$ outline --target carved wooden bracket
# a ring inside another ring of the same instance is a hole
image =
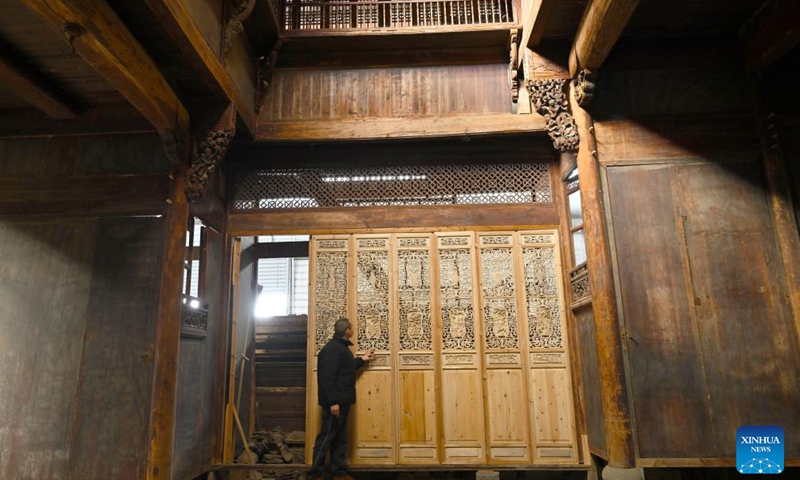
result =
[[[243,22],[250,16],[256,4],[256,0],[229,0],[229,7],[231,15],[227,22],[224,34],[222,53],[223,63],[232,45],[234,37],[242,33],[244,30]]]
[[[548,79],[544,80],[528,80],[527,86],[532,102],[537,112],[545,118],[547,131],[556,149],[561,152],[576,151],[579,145],[579,139],[577,127],[573,117],[569,111],[568,98],[564,90],[568,79]]]
[[[514,104],[518,104],[519,90],[519,81],[518,74],[519,64],[518,55],[519,51],[518,38],[518,32],[516,29],[512,29],[510,33],[510,50],[509,73],[509,80],[511,91],[512,101]]]
[[[188,201],[192,202],[202,198],[207,189],[211,176],[224,157],[234,133],[229,130],[215,130],[207,133],[203,139],[194,142],[192,154],[192,161],[187,173],[185,191]]]
[[[581,69],[578,73],[576,77],[572,80],[574,88],[574,93],[577,104],[583,108],[588,107],[593,99],[595,91],[595,75],[585,69]]]

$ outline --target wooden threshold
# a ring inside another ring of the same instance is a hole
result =
[[[348,465],[348,470],[357,471],[472,471],[480,470],[525,471],[545,471],[549,470],[568,471],[587,471],[591,469],[590,465],[576,464],[530,464],[504,465],[482,464],[451,464],[433,465],[401,464],[399,465]],[[310,466],[302,464],[219,464],[212,466],[212,470],[269,470],[292,471],[307,471]]]

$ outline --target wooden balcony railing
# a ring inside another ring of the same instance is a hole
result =
[[[439,27],[466,26],[515,23],[514,0],[443,0],[437,1],[415,0],[357,1],[332,1],[278,0],[281,2],[282,26],[283,30],[359,30],[390,29],[416,27]]]

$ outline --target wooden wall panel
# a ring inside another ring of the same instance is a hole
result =
[[[718,456],[735,457],[735,446],[723,440],[733,437],[740,425],[780,425],[787,431],[800,431],[800,414],[796,407],[800,392],[800,364],[798,340],[776,239],[772,230],[763,163],[755,162],[727,165],[690,165],[674,168],[673,188],[680,202],[679,211],[684,215],[683,226],[694,298],[694,309],[706,377],[715,436],[720,439]],[[800,458],[800,445],[790,444],[785,445],[787,458]],[[756,330],[759,341],[752,341]],[[769,317],[769,322],[757,321]]]
[[[587,428],[587,433],[590,450],[596,454],[603,456],[607,455],[607,450],[605,436],[605,419],[600,390],[600,376],[598,366],[598,356],[595,339],[595,330],[593,312],[590,303],[573,311],[578,333],[577,349],[579,353],[578,361],[580,366],[583,383],[584,405]]]
[[[226,309],[222,303],[222,296],[227,284],[227,274],[223,270],[224,236],[207,227],[206,232],[205,291],[202,300],[208,303],[207,335],[206,339],[182,338],[179,351],[178,370],[178,394],[176,408],[175,446],[174,451],[173,478],[179,480],[211,463],[212,453],[211,446],[213,418],[221,413],[213,409],[214,395],[219,393],[216,375],[216,368],[224,342],[218,333],[220,324],[227,322]]]
[[[723,439],[732,438],[740,425],[779,424],[788,429],[797,429],[800,417],[791,405],[800,394],[796,381],[788,380],[800,374],[797,356],[797,340],[786,296],[786,287],[772,230],[761,161],[716,164],[700,162],[660,166],[612,167],[607,172],[623,303],[629,339],[628,343],[640,458],[734,457],[733,445]],[[768,323],[754,324],[754,319],[770,318]],[[787,458],[798,456],[799,452],[786,452]],[[752,341],[756,330],[760,341]]]
[[[692,452],[692,456],[714,456],[717,444],[704,433],[712,431],[710,413],[704,400],[705,380],[700,361],[700,351],[690,318],[692,314],[688,301],[691,280],[684,273],[684,260],[680,247],[682,241],[670,183],[670,166],[657,167],[619,167],[608,170],[608,184],[620,278],[620,285],[626,325],[633,340],[628,341],[633,401],[635,407],[640,457],[680,457]],[[682,442],[662,440],[682,438]],[[654,328],[654,319],[658,319],[658,328]]]
[[[150,441],[149,427],[153,382],[153,350],[165,224],[163,218],[116,218],[99,221],[90,297],[86,319],[86,327],[75,420],[69,477],[87,479],[136,479],[145,477]]]
[[[0,389],[0,476],[9,479],[53,480],[67,478],[72,450],[72,433],[75,426],[75,413],[80,407],[77,398],[87,310],[91,285],[96,223],[89,221],[55,225],[0,223],[0,301],[0,349],[3,353],[4,366]]]
[[[511,113],[510,91],[507,86],[507,64],[472,66],[422,67],[347,70],[278,70],[270,87],[258,119],[260,124],[283,121],[428,116],[467,114]]]

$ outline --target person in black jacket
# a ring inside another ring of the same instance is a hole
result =
[[[308,476],[309,480],[316,480],[322,477],[325,455],[330,450],[330,465],[335,480],[354,480],[347,474],[345,457],[347,436],[346,427],[348,414],[352,404],[356,402],[356,371],[372,359],[374,352],[374,348],[356,359],[349,347],[353,345],[349,340],[353,335],[352,323],[346,318],[340,318],[334,324],[334,336],[321,350],[318,356],[318,370],[317,374],[319,397],[319,404],[322,408],[322,428],[315,440],[312,465]]]

